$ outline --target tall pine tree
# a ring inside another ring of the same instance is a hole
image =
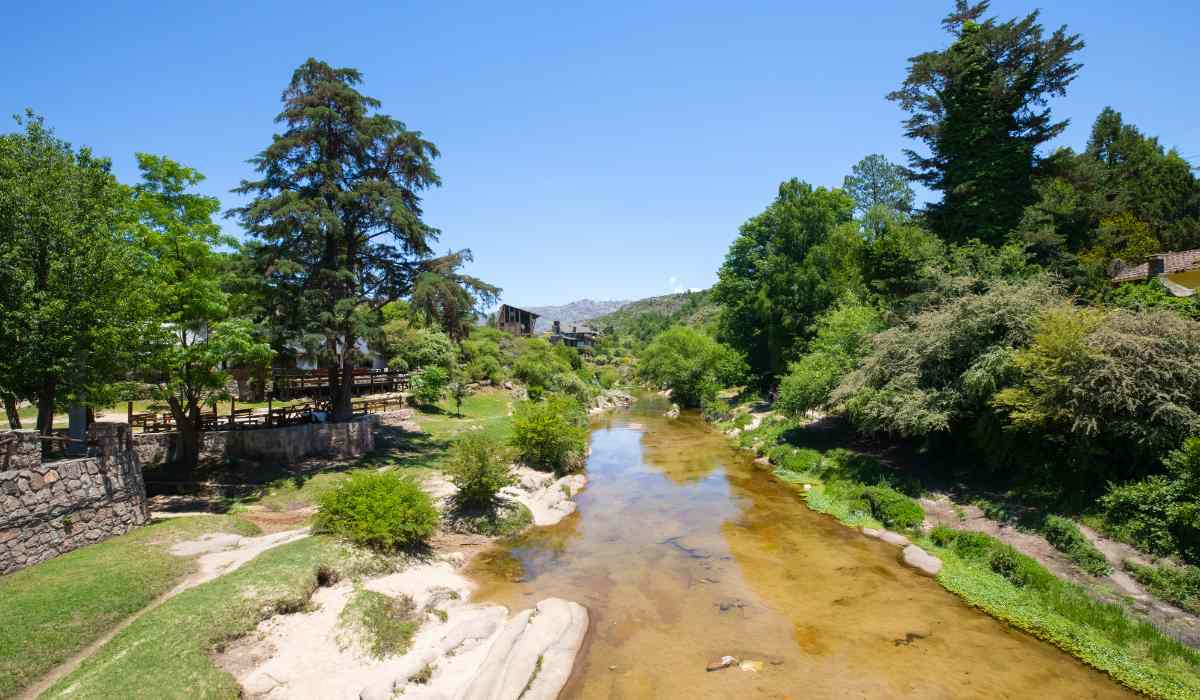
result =
[[[1081,67],[1071,59],[1083,46],[1082,39],[1061,27],[1045,38],[1036,12],[1014,20],[980,19],[990,5],[986,1],[973,4],[958,0],[955,10],[942,23],[956,39],[946,50],[927,52],[911,58],[908,75],[901,88],[887,96],[911,115],[904,123],[908,137],[924,141],[930,151],[927,156],[908,149],[909,176],[942,194],[942,200],[927,207],[925,213],[929,226],[944,240],[959,242],[974,238],[999,245],[1020,220],[1024,208],[1036,199],[1033,183],[1039,163],[1037,148],[1062,132],[1068,122],[1052,120],[1049,98],[1063,95]]]
[[[330,368],[329,395],[334,421],[350,419],[354,367],[360,357],[359,346],[383,303],[409,293],[440,232],[423,222],[420,192],[441,183],[431,163],[439,155],[435,146],[394,118],[377,112],[380,102],[355,90],[363,78],[357,69],[333,67],[311,58],[297,69],[282,97],[284,108],[276,120],[287,128],[252,162],[261,179],[245,181],[234,191],[253,196],[249,204],[229,212],[238,216],[245,229],[263,241],[259,257],[267,263],[268,282],[281,293],[273,296],[284,302],[278,316],[293,334],[318,341],[324,364]]]

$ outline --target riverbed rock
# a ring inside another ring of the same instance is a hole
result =
[[[901,553],[901,562],[914,569],[920,573],[932,577],[936,577],[942,568],[942,561],[915,545],[910,544],[903,549]]]
[[[506,487],[501,493],[525,505],[532,512],[534,525],[543,526],[555,524],[575,511],[576,505],[573,499],[586,485],[588,479],[582,474],[572,474],[556,479],[552,475],[525,467],[519,467],[513,470],[518,480],[518,486]]]
[[[886,543],[901,547],[908,547],[911,543],[907,537],[898,533],[887,530],[884,530],[879,533],[878,539]]]
[[[554,700],[567,682],[588,627],[587,609],[576,603],[556,598],[550,598],[539,602],[535,610],[523,611],[512,618],[495,638],[479,671],[463,696],[464,700]]]
[[[673,419],[679,417],[681,408],[678,405],[673,403],[668,411],[664,415],[665,417]]]
[[[716,660],[710,661],[705,670],[709,672],[720,670],[733,665],[738,661],[732,656],[727,655]]]

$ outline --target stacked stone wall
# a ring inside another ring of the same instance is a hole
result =
[[[360,456],[374,450],[374,432],[380,421],[379,414],[370,414],[352,421],[341,423],[312,423],[273,428],[205,432],[202,437],[200,460],[206,464],[234,459],[280,464],[293,464],[309,457],[348,458]],[[141,463],[147,465],[175,462],[178,439],[177,433],[148,433],[134,435],[134,449]]]
[[[146,496],[141,464],[132,448],[128,426],[114,423],[97,423],[92,426],[91,437],[95,444],[88,448],[88,456],[47,462],[42,461],[41,441],[34,430],[0,432],[0,576],[109,537],[122,534],[147,521]]]

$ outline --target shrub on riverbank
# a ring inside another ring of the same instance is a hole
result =
[[[531,467],[551,471],[569,470],[580,466],[586,450],[587,440],[586,417],[580,405],[572,398],[561,396],[552,396],[540,401],[526,401],[519,404],[513,412],[513,433],[509,443],[517,452],[518,460]]]
[[[385,550],[412,546],[424,541],[436,531],[439,517],[431,499],[414,480],[400,476],[394,472],[360,471],[354,473],[337,487],[321,496],[314,531],[329,533],[357,544]]]
[[[1103,576],[1111,573],[1112,569],[1104,556],[1080,531],[1077,525],[1071,520],[1053,514],[1045,517],[1040,530],[1050,543],[1065,554],[1085,571],[1094,576]]]
[[[450,480],[458,489],[456,496],[457,506],[470,509],[480,509],[492,506],[497,494],[504,488],[516,482],[508,464],[499,441],[480,431],[470,431],[461,436],[450,449],[444,468]]]
[[[1177,555],[1190,563],[1200,563],[1200,438],[1188,438],[1182,448],[1170,453],[1163,461],[1167,474],[1155,475],[1140,481],[1112,487],[1100,501],[1104,529],[1114,536],[1158,555]]]

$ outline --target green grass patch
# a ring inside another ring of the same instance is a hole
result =
[[[473,533],[496,537],[512,535],[523,531],[533,523],[532,513],[525,505],[518,502],[505,500],[483,508],[458,508],[446,515],[448,527],[456,531]]]
[[[169,589],[192,569],[192,560],[170,555],[167,550],[174,543],[212,532],[232,532],[245,535],[258,534],[255,525],[228,516],[203,516],[159,521],[114,538],[72,552],[0,578],[0,698],[10,698]]]
[[[1094,601],[1083,588],[1055,577],[1037,563],[987,535],[955,531],[939,526],[922,545],[943,560],[944,566],[937,579],[943,586],[994,617],[1058,647],[1134,689],[1153,697],[1177,699],[1200,697],[1200,653],[1164,635],[1150,625],[1131,617],[1121,606]]]
[[[509,407],[513,400],[509,393],[501,391],[485,391],[468,396],[463,400],[461,417],[455,415],[453,402],[447,400],[440,402],[436,411],[429,411],[424,407],[417,413],[415,418],[420,427],[434,439],[440,441],[447,441],[468,430],[481,430],[487,435],[501,442],[505,441],[511,436],[512,422],[509,414]]]
[[[1085,537],[1073,521],[1056,515],[1049,515],[1044,518],[1040,531],[1052,545],[1064,553],[1083,570],[1094,576],[1105,576],[1112,572],[1112,568],[1102,553]]]
[[[228,642],[253,630],[259,621],[274,614],[304,610],[317,587],[320,571],[343,571],[354,565],[356,552],[325,537],[309,537],[268,550],[236,571],[184,592],[134,622],[68,676],[57,683],[43,697],[80,699],[135,698],[239,698],[241,688],[232,676],[215,665],[209,653]]]
[[[1152,565],[1142,565],[1126,559],[1123,566],[1130,574],[1156,596],[1195,614],[1200,614],[1200,567],[1190,565],[1176,566],[1168,564]]]
[[[410,597],[403,595],[393,597],[374,591],[358,588],[340,614],[339,623],[348,633],[357,637],[362,647],[374,658],[381,659],[404,654],[410,648],[412,639],[420,627],[421,617]]]

